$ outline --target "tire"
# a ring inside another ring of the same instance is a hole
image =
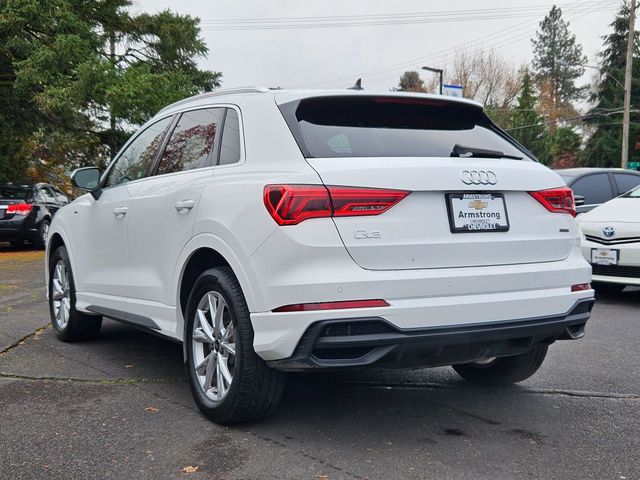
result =
[[[39,249],[45,249],[47,241],[50,224],[49,220],[43,220],[40,225],[38,229],[38,234],[36,238],[32,242],[35,247]]]
[[[510,385],[527,379],[533,375],[539,368],[545,359],[548,348],[547,346],[541,346],[520,355],[497,358],[488,363],[472,363],[453,365],[453,369],[463,378],[474,385],[497,387]]]
[[[96,337],[99,333],[102,322],[102,317],[79,312],[75,307],[76,301],[74,281],[67,251],[64,246],[60,246],[53,254],[49,266],[49,308],[52,325],[59,339],[66,342],[70,342],[86,340]]]
[[[266,417],[277,408],[284,389],[285,374],[269,367],[253,350],[253,330],[247,305],[240,286],[230,268],[212,268],[201,274],[196,281],[189,298],[186,311],[186,328],[184,337],[186,356],[185,360],[190,387],[197,406],[206,417],[219,424],[232,424],[257,420]],[[211,310],[223,312],[211,318]],[[220,319],[220,323],[215,323],[215,317]]]
[[[592,287],[597,293],[606,294],[612,295],[621,293],[626,286],[627,285],[615,283],[597,282],[592,282]]]

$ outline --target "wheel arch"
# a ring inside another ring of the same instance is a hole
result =
[[[226,260],[220,253],[213,249],[206,247],[200,247],[192,253],[183,269],[179,290],[179,306],[184,318],[189,295],[199,275],[207,269],[217,267],[231,267]]]
[[[210,268],[223,266],[230,267],[239,282],[250,311],[255,311],[261,302],[256,296],[255,281],[252,276],[247,259],[243,262],[226,242],[219,237],[209,234],[202,234],[193,238],[183,250],[178,260],[175,276],[176,312],[178,324],[176,334],[183,335],[185,322],[184,318],[189,295],[196,280],[201,273]]]
[[[58,226],[50,228],[49,237],[47,241],[45,255],[45,290],[48,300],[49,290],[49,272],[50,258],[54,251],[61,246],[65,246],[71,267],[72,272],[75,272],[75,267],[74,256],[67,237],[62,229],[61,230]]]

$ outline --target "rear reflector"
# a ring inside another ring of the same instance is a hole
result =
[[[9,205],[6,210],[6,214],[9,215],[15,214],[16,215],[28,215],[31,211],[34,205],[25,203],[18,203]]]
[[[379,300],[367,300],[343,301],[316,303],[296,304],[279,307],[273,310],[273,312],[298,312],[303,311],[326,310],[343,309],[362,308],[385,307],[390,306],[386,301],[377,299]]]
[[[568,213],[575,217],[576,213],[573,192],[569,187],[560,187],[558,188],[532,192],[528,192],[532,196],[548,210],[557,213]]]
[[[311,218],[317,218],[378,215],[386,211],[409,194],[409,191],[401,190],[354,187],[312,185],[266,185],[263,196],[265,205],[269,213],[279,225],[294,225]]]
[[[583,283],[581,284],[576,284],[571,286],[571,292],[583,291],[587,290],[591,290],[591,286],[590,283]]]

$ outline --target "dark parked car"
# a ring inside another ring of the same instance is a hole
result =
[[[0,241],[7,241],[16,246],[21,245],[27,240],[38,248],[45,248],[50,223],[53,216],[58,209],[69,203],[69,199],[57,188],[48,184],[39,183],[28,185],[0,184]]]
[[[571,168],[569,169],[559,169],[555,171],[564,179],[566,183],[574,192],[577,213],[584,213],[640,185],[640,172],[616,168]]]

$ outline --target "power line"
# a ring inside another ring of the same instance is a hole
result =
[[[325,86],[335,86],[359,77],[363,77],[370,81],[379,81],[397,76],[398,69],[440,58],[445,58],[448,53],[452,53],[456,50],[471,45],[488,41],[496,43],[485,46],[482,50],[499,46],[503,44],[513,43],[515,40],[514,35],[518,34],[518,39],[531,35],[532,27],[539,22],[524,21],[506,28],[445,49],[440,50],[428,55],[414,58],[398,63],[364,72],[360,72],[335,78],[298,85],[302,87]],[[575,1],[566,5],[565,9],[579,8],[579,14],[571,17],[571,20],[580,18],[601,8],[611,1],[607,0],[589,0],[585,1]],[[520,32],[526,30],[523,36]]]
[[[505,129],[505,131],[510,132],[523,129],[549,125],[559,123],[571,121],[578,120],[590,119],[596,117],[607,117],[616,114],[620,114],[625,111],[621,108],[620,110],[608,112],[609,113],[590,113],[582,115],[571,117],[561,118],[554,120],[547,121],[534,124],[527,125]],[[631,113],[636,113],[640,112],[640,110],[631,110],[630,114]]]
[[[475,9],[432,12],[417,12],[386,14],[352,15],[316,17],[289,17],[218,19],[206,19],[201,21],[204,30],[247,30],[321,28],[335,28],[365,26],[398,25],[452,22],[461,22],[483,20],[507,19],[536,16],[551,6],[547,4],[520,7]],[[573,4],[566,4],[564,8],[573,8]]]
[[[497,49],[502,47],[530,37],[536,30],[530,25],[518,29],[495,36],[492,40],[493,41],[500,37],[507,37],[505,38],[472,51],[472,54],[477,54],[492,49]],[[594,12],[601,11],[601,7],[604,2],[600,2],[600,4],[590,5],[582,4],[592,8],[582,8],[579,14],[569,18],[569,20],[576,20]],[[366,79],[370,81],[380,81],[398,76],[396,71],[392,74],[382,75],[373,75]],[[427,61],[436,61],[434,57],[444,63],[443,67],[445,67],[454,61],[452,59],[448,59],[446,54],[435,57],[439,52],[437,52]],[[447,49],[447,53],[453,53],[456,49],[465,47],[470,44],[478,44],[477,40],[472,42],[467,42],[461,46],[454,47]],[[513,36],[507,36],[515,33],[519,30],[526,30]],[[365,74],[358,74],[358,76],[365,77]]]

